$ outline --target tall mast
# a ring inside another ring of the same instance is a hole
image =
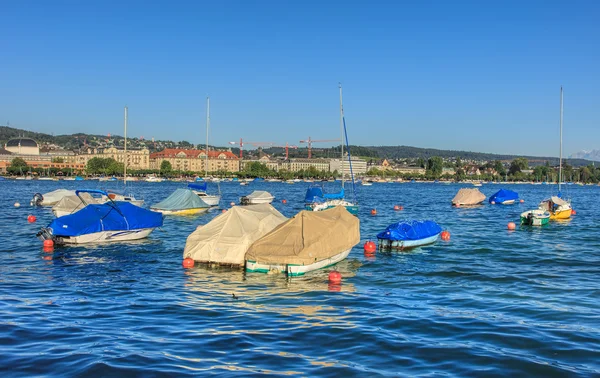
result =
[[[209,132],[210,118],[210,100],[208,96],[207,99],[207,104],[206,125],[206,150],[205,171],[205,180],[206,180],[208,172],[208,164],[209,160],[208,155],[209,154],[208,149]]]
[[[129,107],[125,106],[124,111],[124,182],[126,185],[127,169],[127,161],[128,163],[127,154],[127,133],[128,113],[128,108]]]
[[[341,160],[340,158],[341,165],[340,163],[341,171],[341,176],[342,190],[344,187],[344,151],[343,147],[344,143],[344,138],[343,117],[344,117],[343,110],[342,89],[341,83],[339,83],[340,101],[340,119],[341,137],[340,142],[341,140]]]
[[[562,144],[563,122],[563,89],[561,85],[560,96],[560,145],[559,166],[559,175],[558,180],[559,196],[561,192],[562,170]]]

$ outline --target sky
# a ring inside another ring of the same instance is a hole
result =
[[[586,1],[376,1],[192,1],[48,1],[3,1],[0,28],[0,124],[57,135],[77,132],[123,135],[123,106],[129,106],[129,136],[205,143],[206,96],[211,98],[211,144],[224,145],[238,140],[296,145],[303,139],[339,139],[339,82],[343,84],[344,108],[350,145],[404,145],[433,148],[545,156],[558,156],[560,87],[564,85],[564,146],[565,156],[583,149],[600,149],[600,1]],[[315,147],[325,147],[333,143],[315,143]]]

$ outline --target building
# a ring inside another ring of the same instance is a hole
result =
[[[350,164],[346,158],[343,162],[339,159],[330,160],[330,164],[329,168],[330,172],[335,172],[342,173],[342,164],[343,166],[343,172],[344,176],[350,177]],[[361,175],[367,173],[367,162],[364,160],[352,157],[351,159],[352,171],[353,175]]]
[[[30,138],[20,137],[22,138],[18,138],[10,139],[5,145],[5,149],[10,152],[14,154],[23,155],[40,155],[40,149],[37,142]]]
[[[127,169],[138,170],[146,170],[150,169],[150,155],[149,150],[145,147],[140,148],[127,148]],[[103,152],[104,158],[112,158],[120,163],[125,163],[125,150],[121,147],[116,147],[112,146],[104,149]]]
[[[395,169],[395,171],[396,171],[403,174],[420,175],[424,175],[426,173],[426,169],[418,166],[403,166]]]
[[[240,170],[240,162],[237,156],[229,151],[208,150],[208,170],[206,167],[207,156],[205,150],[187,149],[163,149],[165,150],[150,154],[149,158],[150,162],[150,169],[159,170],[163,161],[167,161],[171,164],[172,170],[182,171],[201,172],[205,171],[212,172],[220,171],[237,172]]]
[[[279,171],[281,169],[286,168],[282,165],[282,161],[274,160],[270,159],[266,154],[258,159],[251,159],[241,160],[240,163],[240,171],[241,171],[245,170],[247,165],[251,163],[257,163],[264,164],[266,167],[275,171]]]
[[[302,170],[306,170],[312,167],[319,171],[330,171],[330,161],[326,159],[317,159],[299,158],[295,158],[281,163],[281,167],[286,169],[292,172],[297,172]]]

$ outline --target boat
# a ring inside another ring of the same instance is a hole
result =
[[[510,190],[501,189],[489,198],[489,204],[499,204],[506,205],[513,204],[520,199],[518,193]]]
[[[326,193],[323,187],[313,185],[309,186],[305,195],[305,210],[312,211],[320,211],[334,208],[338,206],[344,206],[352,215],[358,215],[358,205],[356,199],[356,193],[355,182],[352,167],[352,163],[348,141],[343,105],[342,87],[340,83],[339,87],[340,103],[340,109],[341,147],[341,156],[340,161],[341,169],[341,188],[339,192],[331,193]],[[345,198],[344,163],[345,158],[344,153],[344,141],[349,149],[347,153],[354,198],[353,202]]]
[[[268,203],[244,206],[235,206],[216,217],[207,224],[199,227],[188,236],[183,254],[184,258],[191,258],[198,262],[243,267],[245,262],[245,256],[249,246],[288,219]]]
[[[373,182],[371,181],[362,181],[361,185],[364,186],[372,186],[373,184]]]
[[[405,250],[435,243],[438,239],[442,229],[436,222],[430,220],[424,221],[418,221],[414,220],[412,221],[395,223],[389,226],[383,231],[377,235],[379,247],[380,250],[389,251],[400,251]]]
[[[473,183],[473,186],[477,187],[481,187],[482,185],[482,183],[480,182],[477,182]]]
[[[144,180],[144,181],[149,182],[161,182],[165,181],[164,179],[155,175],[148,175]]]
[[[193,215],[206,212],[211,207],[199,198],[192,190],[179,188],[174,191],[171,195],[162,201],[150,207],[153,211],[161,212],[166,215]]]
[[[562,144],[563,122],[563,89],[561,85],[560,96],[560,142],[559,163],[558,186],[558,192],[557,196],[553,196],[550,198],[542,201],[539,205],[539,209],[541,210],[550,212],[550,220],[562,220],[569,219],[572,214],[572,207],[570,201],[562,199],[561,185],[562,179]]]
[[[97,198],[93,197],[90,193],[83,192],[78,195],[72,195],[63,197],[59,202],[52,207],[52,211],[55,217],[59,217],[72,214],[84,208],[89,204],[99,204],[108,201],[103,198]]]
[[[466,206],[473,206],[481,204],[487,197],[476,188],[461,188],[452,200],[452,205],[457,207]]]
[[[250,195],[244,196],[240,198],[240,204],[243,205],[270,203],[276,198],[267,191],[253,191]]]
[[[73,214],[60,217],[53,220],[47,227],[43,228],[37,233],[37,237],[42,240],[53,240],[55,244],[78,244],[128,241],[141,239],[147,237],[154,229],[163,225],[163,218],[162,214],[139,207],[127,202],[116,202],[111,200],[102,204],[89,204],[82,209]],[[95,193],[107,197],[109,193],[99,190],[76,190],[76,195],[83,193]]]
[[[129,202],[137,206],[141,206],[145,203],[143,199],[137,199],[134,197],[130,195],[126,195],[124,192],[116,190],[106,190],[107,196],[104,200],[107,201],[110,199],[114,201],[120,201]]]
[[[292,218],[278,226],[269,233],[253,243],[246,253],[246,271],[263,273],[276,272],[283,272],[288,276],[301,276],[308,272],[328,267],[345,259],[353,247],[360,242],[360,230],[358,218],[349,213],[342,205],[332,209],[317,212],[304,210]]]
[[[249,184],[247,182],[243,181],[238,185],[242,186],[246,186]]]
[[[63,197],[75,195],[75,191],[71,190],[63,189],[59,189],[43,194],[39,193],[35,193],[30,203],[33,206],[52,206],[58,203]]]
[[[520,221],[521,225],[542,226],[548,224],[550,217],[550,212],[539,209],[535,209],[533,210],[529,210],[521,213],[520,217]]]

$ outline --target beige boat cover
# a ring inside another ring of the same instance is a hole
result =
[[[244,206],[234,206],[225,213],[219,215],[207,224],[199,227],[188,236],[183,254],[184,258],[190,257],[196,261],[203,262],[210,262],[222,264],[243,265],[246,252],[251,244],[288,219],[268,203]]]
[[[75,191],[73,190],[62,189],[58,189],[56,190],[42,194],[43,198],[43,200],[41,204],[43,206],[52,206],[56,204],[63,198],[66,196],[70,196],[75,195]]]
[[[557,205],[562,206],[568,205],[570,204],[566,201],[556,196],[552,196],[551,199],[552,202]]]
[[[259,263],[308,265],[331,257],[350,249],[360,242],[359,220],[342,206],[337,206],[331,209],[317,212],[309,211],[303,211],[279,226],[252,245],[246,254],[246,260],[255,261]]]
[[[483,202],[487,197],[476,188],[461,188],[452,200],[452,205],[475,205]]]
[[[95,198],[89,193],[79,193],[79,196],[75,195],[67,196],[63,197],[59,202],[52,207],[52,211],[59,211],[63,212],[74,213],[82,209],[88,204],[94,204],[103,203],[104,201]],[[86,202],[84,203],[81,198]]]

